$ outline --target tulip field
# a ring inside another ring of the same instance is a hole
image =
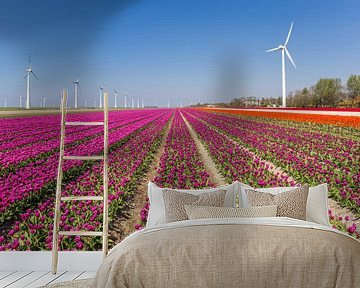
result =
[[[242,115],[196,109],[143,109],[109,111],[109,212],[110,228],[122,214],[123,209],[128,208],[140,184],[151,180],[160,186],[185,189],[211,187],[215,186],[195,140],[203,145],[225,183],[237,180],[255,187],[290,186],[305,184],[313,186],[326,182],[329,186],[329,196],[354,216],[339,217],[334,210],[328,212],[334,227],[346,231],[352,236],[360,238],[360,229],[354,222],[360,215],[360,127],[353,118],[330,123],[317,119],[312,122],[311,117],[277,118],[248,113]],[[47,115],[10,118],[0,118],[0,250],[51,250],[60,129],[60,115]],[[70,161],[65,162],[62,195],[100,195],[102,191],[102,161]],[[62,202],[60,230],[78,230],[99,231],[102,223],[102,205],[95,201]],[[71,126],[66,128],[65,155],[98,155],[102,153],[103,137],[101,126]],[[66,237],[60,236],[60,246],[61,250],[92,250],[101,249],[101,239],[97,237]],[[102,121],[103,114],[99,112],[82,112],[68,115],[68,121]],[[140,221],[134,229],[140,229],[145,225],[149,202],[141,210]],[[155,159],[154,155],[161,150],[154,178],[148,178],[149,170]],[[190,135],[189,124],[197,138]]]

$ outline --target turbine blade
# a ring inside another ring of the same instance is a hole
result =
[[[39,79],[33,71],[30,72],[33,74],[39,81]]]
[[[269,52],[278,50],[281,48],[277,47],[275,48],[273,48],[265,51],[265,52]]]
[[[289,40],[292,30],[293,26],[293,22],[292,22],[287,36],[284,46],[286,46]]]
[[[286,47],[285,46],[285,51],[287,56],[293,65],[296,70],[296,66],[291,56]]]
[[[79,81],[78,84],[77,83],[80,93],[81,91],[81,89]]]

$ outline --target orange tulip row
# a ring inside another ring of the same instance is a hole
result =
[[[298,113],[278,112],[256,111],[243,110],[237,109],[229,109],[207,108],[202,108],[205,110],[215,112],[248,116],[262,117],[278,119],[294,121],[299,122],[311,122],[323,124],[328,124],[342,126],[348,126],[358,128],[360,128],[360,117],[356,116],[341,116],[335,115],[313,114]]]

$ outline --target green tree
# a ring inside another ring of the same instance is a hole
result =
[[[314,104],[317,106],[334,107],[340,101],[341,97],[341,91],[342,87],[341,84],[341,80],[338,78],[322,78],[318,80],[319,81],[315,84],[314,91]]]
[[[351,74],[348,79],[347,82],[348,97],[352,100],[352,104],[354,104],[354,100],[359,96],[360,96],[360,75],[355,75]]]

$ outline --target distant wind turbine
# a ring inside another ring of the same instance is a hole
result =
[[[140,106],[140,96],[138,96],[137,103],[137,107],[139,110]]]
[[[141,107],[144,108],[144,97],[142,97],[142,103]]]
[[[115,108],[117,108],[117,96],[119,91],[116,89],[114,89],[115,103]]]
[[[296,70],[296,66],[287,48],[287,45],[292,31],[293,25],[293,23],[292,22],[286,39],[286,40],[284,44],[272,49],[267,50],[266,52],[273,52],[271,51],[281,50],[282,54],[282,107],[286,108],[286,84],[285,65],[285,53],[293,65]]]
[[[26,77],[27,81],[26,96],[26,109],[30,109],[31,108],[30,99],[30,74],[33,74],[38,80],[38,78],[33,71],[31,65],[31,59],[29,54],[29,65],[27,69],[26,68],[27,75],[23,78],[25,79]]]
[[[99,93],[99,107],[101,110],[102,106],[102,96],[103,90],[104,86],[103,88],[103,82],[101,82]]]
[[[126,91],[125,95],[125,99],[123,100],[125,100],[124,105],[125,110],[127,107],[127,100],[128,94]]]
[[[79,73],[77,79],[78,80],[73,81],[74,85],[74,90],[75,100],[75,104],[74,102],[75,106],[73,107],[78,108],[78,91],[81,91],[79,77]]]
[[[131,100],[132,98],[131,104],[131,108],[134,108],[134,96],[132,96]]]

